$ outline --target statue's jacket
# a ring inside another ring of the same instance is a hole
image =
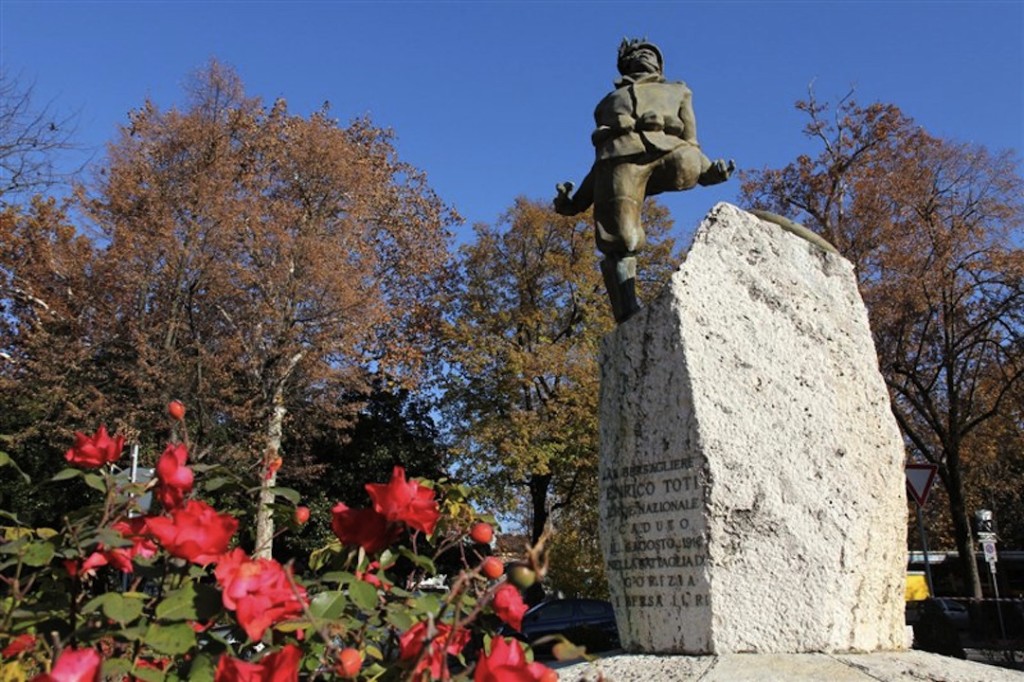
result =
[[[600,101],[595,110],[594,116],[597,127],[592,136],[598,161],[653,153],[657,155],[669,152],[683,145],[697,145],[691,90],[682,82],[666,82],[658,75],[634,80],[627,76],[617,82],[617,88]]]

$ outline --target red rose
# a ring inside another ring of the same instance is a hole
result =
[[[375,510],[389,521],[406,523],[410,527],[428,534],[432,533],[440,514],[434,491],[413,481],[406,482],[404,467],[394,466],[391,481],[387,484],[366,484],[366,489],[373,501]]]
[[[298,669],[302,654],[301,649],[294,645],[289,644],[284,646],[281,650],[266,656],[257,663],[246,662],[223,654],[218,663],[215,673],[214,682],[294,682],[298,680]]]
[[[528,663],[520,642],[516,640],[508,640],[499,637],[492,640],[490,656],[481,651],[474,675],[474,682],[553,682],[558,679],[557,673],[540,663]]]
[[[149,531],[171,555],[201,565],[216,562],[220,555],[225,553],[228,545],[239,524],[235,518],[227,514],[219,514],[207,504],[196,500],[188,500],[183,508],[173,510],[170,517],[148,517],[146,521]]]
[[[387,547],[397,538],[401,531],[400,527],[389,524],[386,518],[372,509],[350,509],[343,503],[337,503],[332,510],[332,529],[340,541],[346,545],[359,545],[369,554],[375,553]]]
[[[419,659],[416,669],[417,674],[429,669],[432,679],[448,679],[443,674],[446,653],[456,657],[471,638],[468,630],[460,629],[454,632],[451,627],[445,624],[435,624],[436,634],[429,643],[427,652],[421,657],[427,634],[427,622],[419,622],[399,637],[400,652],[399,656],[400,660],[408,662]]]
[[[6,659],[12,658],[23,652],[32,650],[35,647],[36,639],[35,635],[26,633],[14,637],[0,652],[0,656]]]
[[[128,573],[132,573],[134,569],[132,561],[135,556],[151,557],[156,553],[157,547],[146,535],[146,519],[142,517],[137,517],[133,519],[118,521],[112,525],[112,529],[117,530],[124,538],[132,540],[132,546],[107,549],[101,543],[83,562],[72,561],[65,564],[69,574],[73,577],[80,575],[84,577],[91,577],[99,567],[110,565],[118,570]]]
[[[528,608],[522,598],[518,589],[509,583],[502,583],[495,591],[492,603],[492,607],[499,618],[517,631],[521,629],[523,616]]]
[[[155,555],[158,549],[148,534],[147,521],[146,517],[133,517],[135,518],[124,519],[114,523],[111,527],[118,532],[127,540],[132,540],[132,547],[122,547],[111,550],[111,554],[124,556],[129,562],[137,556],[148,558]],[[117,564],[116,560],[111,562]]]
[[[78,650],[71,648],[66,648],[59,656],[49,674],[43,674],[33,678],[32,682],[99,682],[102,662],[100,655],[95,649],[88,649]]]
[[[379,561],[373,561],[368,564],[364,570],[355,569],[355,578],[368,583],[376,588],[388,591],[393,587],[393,583],[388,582],[384,570],[391,567],[394,564],[389,564],[388,566],[382,567]],[[372,572],[377,570],[377,573]]]
[[[308,507],[304,506],[299,506],[295,508],[294,517],[296,524],[303,525],[308,522],[310,515],[310,511]]]
[[[123,436],[118,436],[113,439],[109,436],[104,425],[101,425],[94,436],[90,437],[79,432],[75,432],[75,445],[65,453],[65,458],[71,465],[87,468],[98,468],[105,464],[117,461],[120,457],[124,442]]]
[[[169,444],[159,458],[156,467],[156,473],[158,484],[155,493],[163,508],[168,511],[179,508],[184,504],[184,497],[192,490],[194,479],[193,471],[185,466],[187,459],[187,448],[181,444]]]
[[[254,642],[260,640],[267,628],[276,623],[301,615],[308,601],[305,589],[297,584],[293,590],[288,572],[274,559],[250,559],[242,549],[236,549],[222,557],[215,570],[216,579],[223,589],[222,598],[225,608],[235,611],[239,623]]]

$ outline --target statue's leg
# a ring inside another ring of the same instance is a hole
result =
[[[608,255],[600,264],[602,274],[613,310],[613,315],[617,323],[621,323],[633,316],[640,308],[636,293],[635,283],[636,273],[636,259],[634,255],[616,256]]]
[[[699,147],[685,144],[664,155],[652,164],[652,171],[650,180],[647,185],[647,195],[652,196],[668,191],[679,191],[691,189],[697,185],[702,175],[710,165],[710,161],[704,156]]]
[[[636,294],[636,252],[644,245],[645,237],[641,222],[641,212],[646,182],[650,172],[647,165],[626,162],[605,166],[596,178],[594,211],[597,248],[606,255],[601,264],[601,270],[616,321],[623,322],[639,310],[639,303]]]

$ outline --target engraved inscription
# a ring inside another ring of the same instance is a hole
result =
[[[602,472],[601,481],[603,496],[602,522],[607,536],[606,561],[612,588],[612,599],[617,608],[702,608],[708,606],[707,585],[704,573],[706,558],[703,511],[704,491],[694,459],[689,457],[611,468]]]

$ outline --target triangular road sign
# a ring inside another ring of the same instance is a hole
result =
[[[907,464],[905,470],[907,487],[919,506],[924,506],[926,502],[934,479],[937,471],[937,465],[933,464]]]

